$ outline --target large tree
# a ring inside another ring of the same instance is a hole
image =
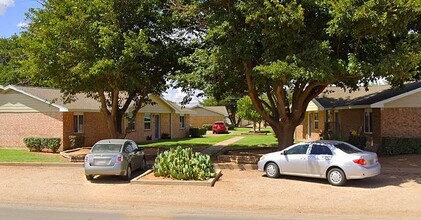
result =
[[[194,54],[182,60],[190,65],[193,70],[179,78],[180,85],[184,86],[188,85],[198,87],[206,92],[219,94],[234,91],[245,91],[250,97],[255,108],[271,126],[277,137],[279,147],[284,148],[293,143],[294,130],[303,120],[308,103],[322,92],[329,85],[335,85],[354,90],[359,85],[367,85],[381,76],[396,85],[420,76],[421,44],[420,30],[421,26],[421,5],[420,1],[404,0],[391,1],[387,0],[316,0],[232,0],[228,1],[214,0],[193,0],[188,4],[176,3],[173,9],[191,19],[192,33],[199,33],[200,45]],[[267,101],[260,98],[263,93],[267,97]]]
[[[42,9],[32,9],[28,15],[30,23],[24,35],[26,52],[29,56],[28,63],[28,70],[37,76],[50,78],[54,86],[61,89],[71,100],[71,95],[78,93],[84,93],[88,96],[99,100],[101,111],[105,117],[110,133],[110,137],[122,137],[126,135],[122,122],[126,112],[130,110],[131,120],[134,120],[140,108],[151,101],[148,97],[150,93],[159,94],[166,89],[166,77],[174,72],[178,65],[177,59],[183,53],[181,41],[177,39],[179,34],[174,31],[172,17],[165,1],[155,0],[137,1],[130,0],[44,0]]]
[[[18,35],[14,35],[9,38],[0,38],[0,85],[10,85],[8,84],[19,85],[44,86],[48,85],[48,80],[40,78],[36,79],[27,74],[24,67],[22,63],[27,57],[23,51],[23,47],[21,43],[21,39]]]

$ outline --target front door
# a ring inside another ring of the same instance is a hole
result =
[[[283,155],[281,155],[281,173],[287,174],[298,175],[306,175],[307,173],[307,165],[308,161],[307,150],[309,146],[308,144],[299,144],[299,145],[284,151]]]
[[[154,138],[157,139],[161,138],[160,137],[160,119],[159,115],[156,115],[154,116],[155,120],[155,133],[154,131],[155,135]]]

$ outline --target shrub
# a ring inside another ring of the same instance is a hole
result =
[[[192,148],[184,148],[180,147],[170,149],[169,151],[165,151],[157,156],[155,160],[154,169],[154,175],[158,177],[167,177],[179,180],[206,180],[210,178],[215,177],[216,174],[211,162],[210,156],[203,154],[199,152],[193,153]]]
[[[198,138],[203,136],[201,135],[200,132],[199,128],[190,128],[189,131],[190,137],[194,138]]]
[[[41,140],[41,144],[43,148],[45,148],[49,149],[53,152],[56,152],[59,148],[61,143],[61,139],[59,138],[42,138]]]
[[[235,130],[235,124],[229,124],[228,126],[228,130]]]
[[[70,149],[77,148],[79,148],[83,146],[85,141],[85,137],[82,135],[70,135],[69,137],[70,145]]]
[[[29,150],[33,150],[38,152],[42,151],[43,147],[41,143],[41,138],[35,137],[27,137],[29,138],[24,138],[24,140],[23,140],[26,146]]]
[[[409,138],[389,137],[384,137],[382,141],[382,153],[388,155],[410,154],[421,154],[421,138]]]
[[[211,131],[212,130],[212,126],[214,125],[210,124],[204,124],[203,123],[202,128],[208,130],[206,131]]]
[[[207,130],[203,128],[200,128],[199,131],[199,133],[201,136],[206,135]]]
[[[171,139],[171,137],[169,133],[162,133],[161,135],[161,139]]]

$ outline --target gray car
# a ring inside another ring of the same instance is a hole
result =
[[[132,171],[139,169],[146,169],[146,161],[143,149],[138,147],[138,146],[134,141],[125,139],[108,139],[99,141],[93,146],[89,154],[85,155],[84,165],[85,175],[87,180],[92,180],[95,175],[116,175],[123,176],[127,180],[131,180]]]
[[[361,179],[375,176],[380,174],[381,170],[381,166],[376,153],[361,150],[354,146],[345,142],[324,140],[318,141],[304,142],[293,145],[283,150],[263,155],[258,163],[258,170],[265,172],[268,177],[275,178],[281,175],[289,175],[320,178],[326,178],[330,184],[339,186],[345,184],[347,180],[354,179]]]

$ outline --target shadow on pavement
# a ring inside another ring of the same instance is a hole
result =
[[[124,179],[123,177],[119,176],[96,176],[91,182],[91,183],[96,184],[128,184],[131,182],[129,181]],[[132,178],[130,179],[134,179],[142,174],[148,170],[149,169],[144,169],[146,170],[137,170],[132,172]]]
[[[344,187],[365,188],[370,189],[377,188],[381,188],[391,186],[401,187],[401,185],[406,183],[413,182],[421,184],[421,174],[405,173],[383,173],[377,176],[369,178],[356,180],[348,180]],[[281,175],[279,180],[293,180],[307,182],[322,184],[326,185],[330,185],[326,179],[322,179],[305,177],[301,177]],[[264,175],[261,175],[265,178],[269,178]]]

